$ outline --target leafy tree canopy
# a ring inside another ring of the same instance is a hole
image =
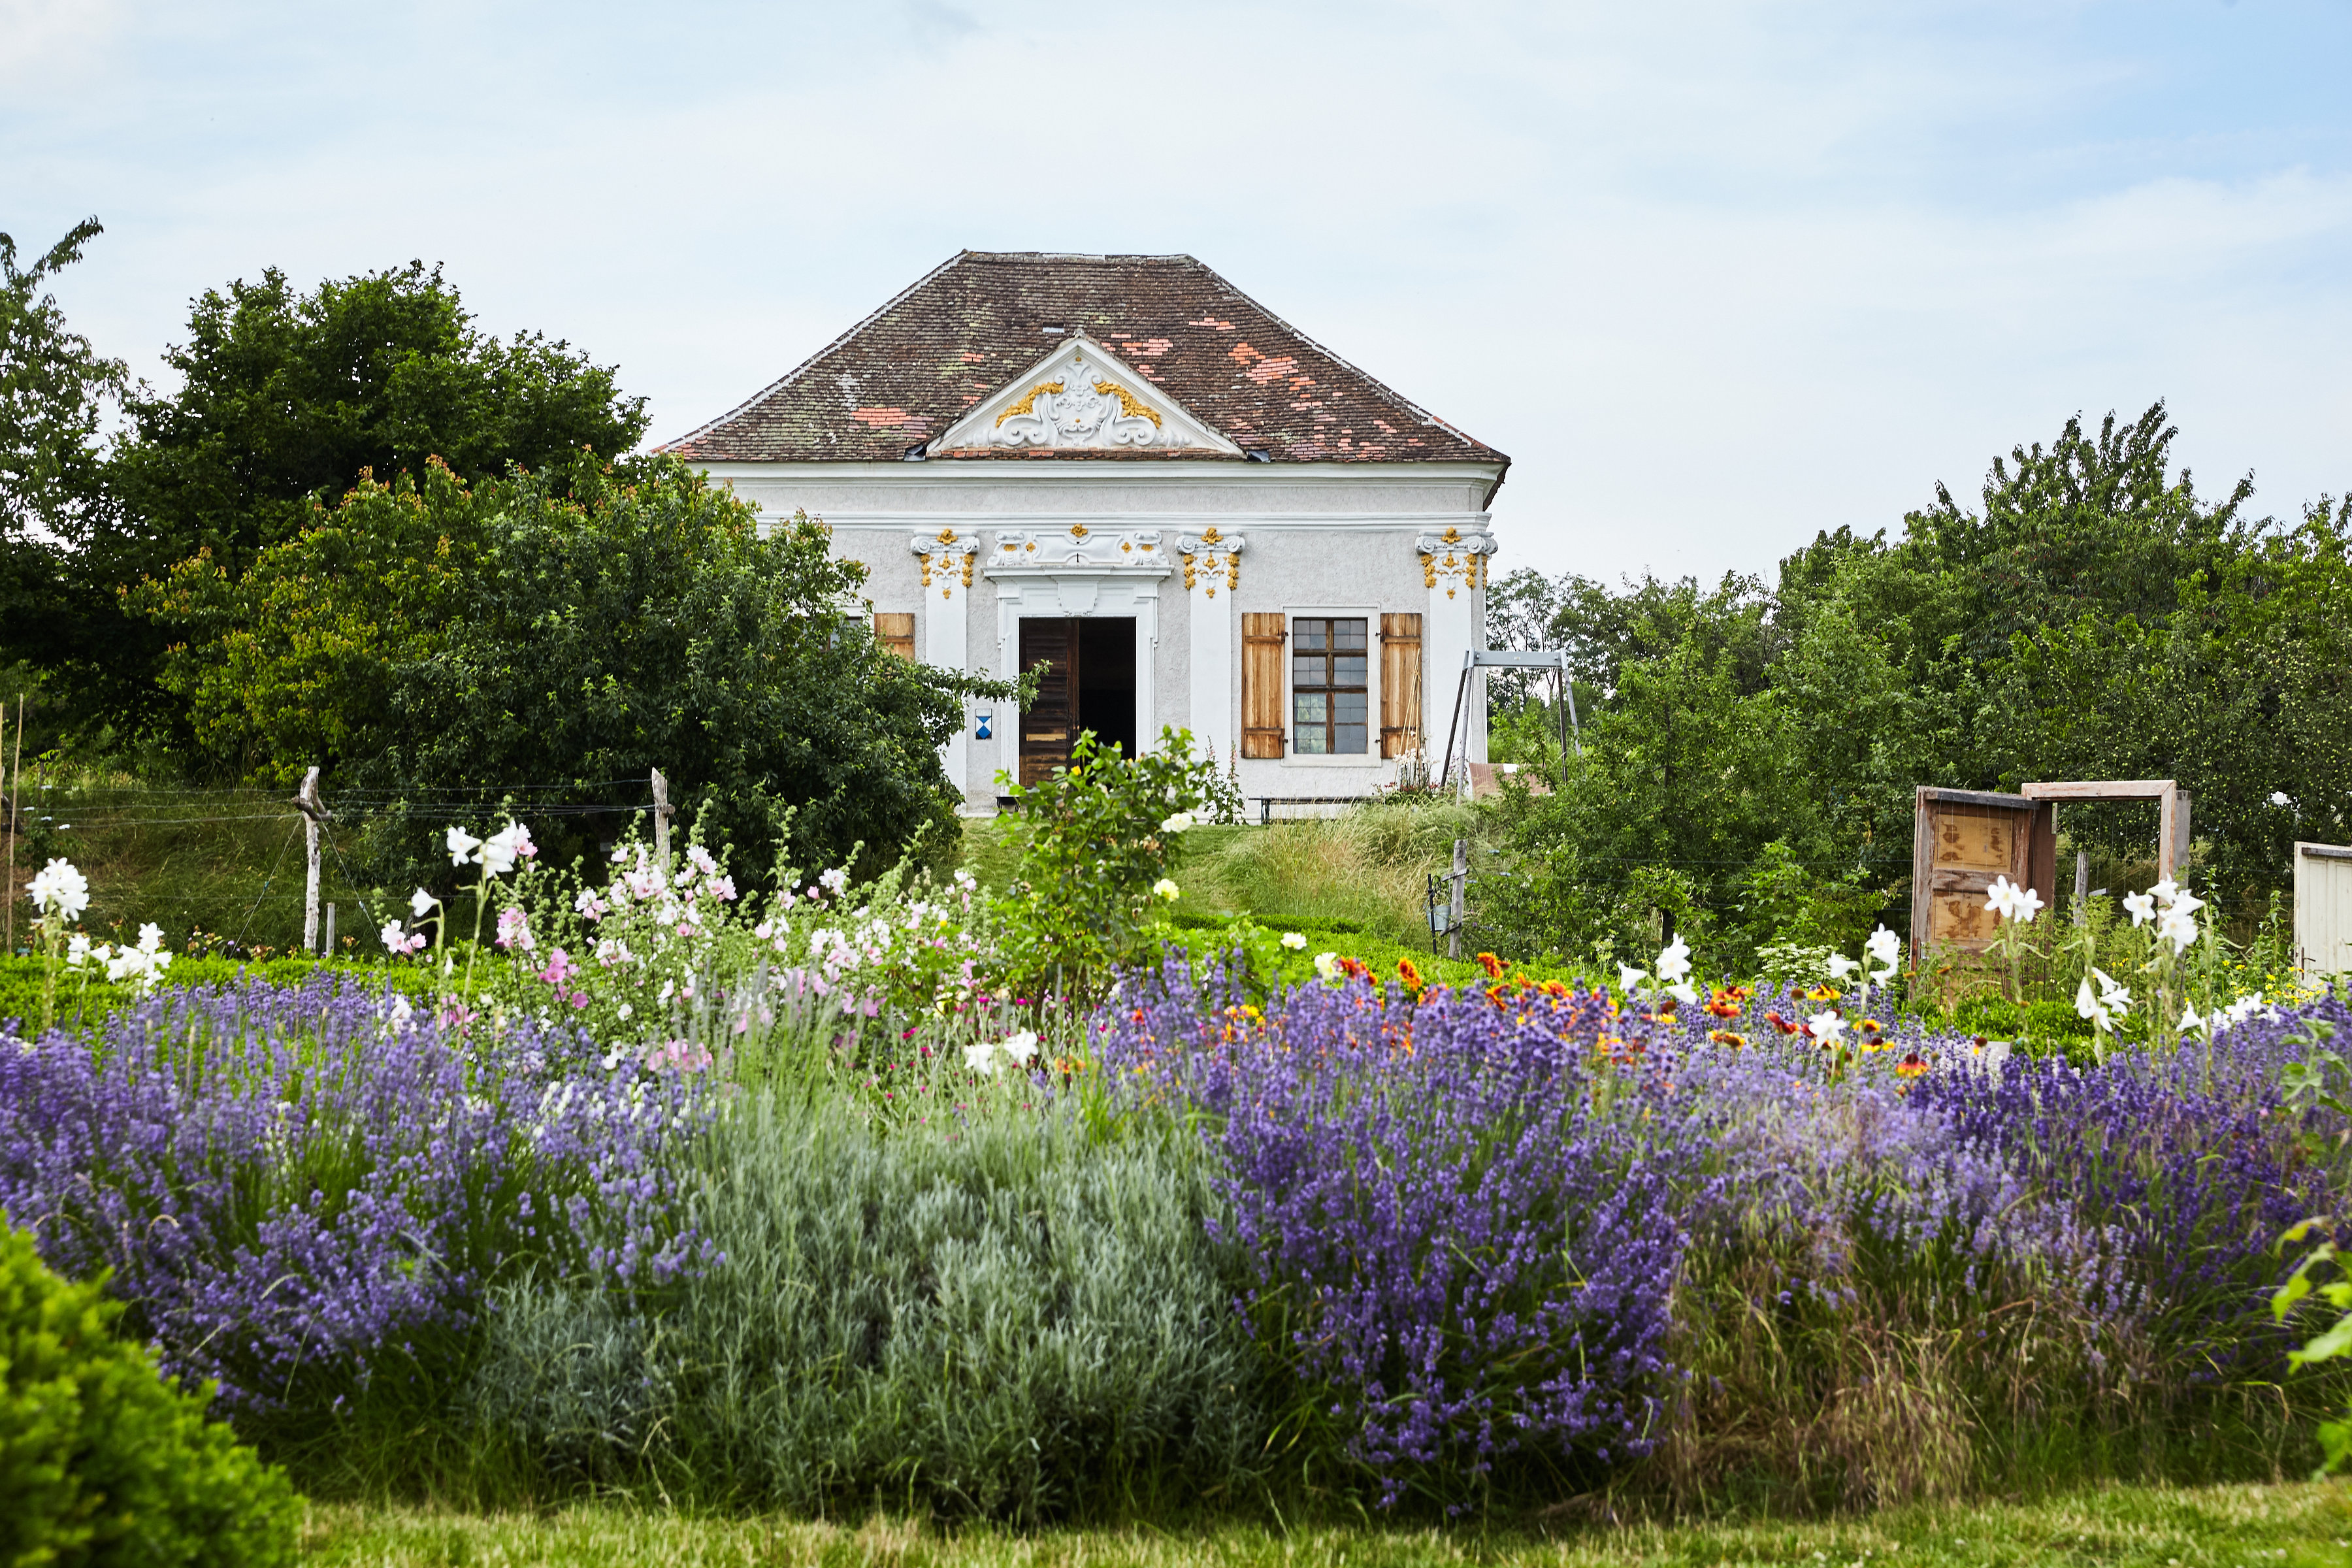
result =
[[[103,229],[93,217],[77,225],[47,252],[21,268],[14,237],[0,233],[0,662],[19,658],[52,663],[78,649],[82,626],[94,611],[111,618],[111,606],[77,588],[64,542],[85,531],[88,518],[101,502],[103,456],[100,427],[106,403],[123,390],[125,366],[98,353],[86,338],[70,331],[48,284]]]
[[[559,857],[609,836],[621,818],[568,816],[530,801],[638,809],[651,768],[667,774],[688,830],[735,846],[755,881],[784,856],[803,866],[846,863],[863,848],[870,867],[951,827],[956,800],[937,751],[961,727],[963,695],[1010,696],[1008,687],[898,659],[876,641],[857,597],[866,568],[835,555],[824,525],[799,516],[763,533],[752,509],[670,457],[604,465],[583,456],[565,467],[471,485],[438,463],[387,485],[370,479],[237,573],[204,554],[132,596],[137,609],[188,637],[166,663],[165,683],[188,701],[208,746],[248,773],[289,782],[313,761],[328,766],[330,784],[390,804],[370,836],[377,873],[391,884],[446,879],[436,826],[475,801],[474,821],[488,822],[505,788],[522,785],[513,809]]]
[[[2292,529],[2244,515],[2252,480],[2210,501],[2170,461],[2176,434],[2160,402],[2131,422],[2109,415],[2094,434],[2071,418],[2053,440],[1995,457],[1972,511],[1938,484],[1934,504],[1905,517],[1900,537],[1827,531],[1783,562],[1777,584],[1635,581],[1622,588],[1519,572],[1496,586],[1492,620],[1512,641],[1569,649],[1579,669],[1586,748],[1556,794],[1514,806],[1526,877],[1501,899],[1516,922],[1556,943],[1637,942],[1664,917],[1719,925],[1733,952],[1820,925],[1819,912],[1751,897],[1758,868],[1801,866],[1830,883],[1856,877],[1874,887],[1889,921],[1901,923],[1916,784],[2010,789],[2031,778],[2175,777],[2191,791],[2205,869],[2241,908],[2285,882],[2292,837],[2352,834],[2352,500],[2319,502]],[[2076,812],[2063,824],[2081,844],[2126,860],[2145,853],[2152,825]],[[1549,757],[1550,716],[1521,710],[1535,690],[1499,701],[1498,742],[1507,755]]]
[[[434,457],[468,482],[502,475],[511,464],[537,471],[584,451],[607,459],[634,447],[647,425],[643,400],[620,395],[611,369],[534,331],[502,341],[478,331],[438,267],[409,266],[326,282],[304,295],[273,268],[257,283],[237,281],[194,300],[187,341],[165,356],[184,382],[169,395],[142,386],[125,404],[133,428],[112,465],[128,542],[157,568],[208,549],[227,570],[241,570],[261,549],[289,538],[308,523],[311,503],[341,494],[363,473],[420,472]]]

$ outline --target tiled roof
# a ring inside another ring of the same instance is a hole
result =
[[[1435,417],[1313,342],[1190,256],[1096,256],[966,251],[954,257],[749,402],[664,447],[698,461],[893,460],[943,432],[967,410],[1067,339],[1047,329],[1082,330],[1236,445],[1276,461],[1474,460],[1507,465],[1508,458]],[[1110,452],[1055,452],[1066,460],[1093,460]]]

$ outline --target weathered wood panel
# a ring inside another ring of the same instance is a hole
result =
[[[1422,750],[1422,616],[1418,614],[1383,614],[1381,618],[1381,754],[1384,759],[1406,755]]]
[[[1996,793],[1922,788],[1916,795],[1911,950],[1916,963],[1935,945],[1952,945],[1976,952],[1989,948],[2000,921],[1986,907],[1986,894],[2000,877],[2038,891],[2047,905],[2054,892],[2055,848],[2052,810],[2046,803]]]
[[[1286,752],[1284,647],[1287,637],[1286,616],[1279,613],[1249,613],[1243,616],[1243,641],[1242,699],[1244,728],[1242,755],[1245,758],[1281,758]]]

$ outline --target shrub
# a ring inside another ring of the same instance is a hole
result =
[[[1234,1289],[1204,1224],[1216,1203],[1192,1141],[1159,1121],[1091,1132],[1071,1110],[1004,1103],[884,1127],[836,1099],[798,1102],[763,1094],[737,1104],[702,1140],[695,1224],[723,1250],[726,1264],[656,1302],[552,1282],[501,1293],[476,1399],[482,1420],[562,1483],[631,1488],[739,1506],[858,1510],[881,1503],[1026,1520],[1228,1500],[1255,1479],[1266,1436],[1256,1361],[1231,1306]],[[1023,1080],[997,1080],[1010,1101]]]
[[[138,1331],[176,1376],[217,1380],[221,1401],[249,1435],[339,1458],[355,1407],[379,1401],[432,1407],[467,1360],[484,1290],[503,1271],[544,1256],[628,1283],[668,1278],[693,1260],[694,1244],[667,1226],[676,1209],[657,1151],[683,1118],[685,1091],[641,1085],[635,1068],[608,1074],[576,1037],[526,1023],[448,1020],[321,974],[300,987],[245,986],[165,993],[111,1017],[89,1041],[57,1032],[31,1043],[0,1032],[0,1207],[26,1217],[47,1260],[76,1276],[109,1271]]]
[[[293,1561],[299,1503],[284,1474],[236,1443],[226,1426],[205,1419],[205,1397],[163,1383],[151,1352],[110,1332],[125,1308],[105,1299],[99,1283],[66,1283],[41,1263],[29,1234],[11,1228],[0,1235],[0,1563],[224,1565],[245,1568]]]

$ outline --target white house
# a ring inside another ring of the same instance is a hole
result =
[[[1190,257],[964,252],[949,260],[750,401],[668,446],[775,517],[802,510],[830,523],[840,552],[866,563],[877,633],[910,658],[1009,677],[1043,660],[1052,668],[1034,709],[1019,715],[976,702],[949,755],[950,771],[976,809],[995,801],[999,771],[1031,780],[1064,759],[1079,730],[1148,749],[1163,725],[1189,730],[1225,763],[1237,752],[1244,793],[1279,801],[1354,797],[1395,780],[1404,758],[1443,751],[1466,649],[1484,647],[1491,507],[1509,461],[1321,347]],[[1483,691],[1466,703],[1467,756],[1485,761]]]

